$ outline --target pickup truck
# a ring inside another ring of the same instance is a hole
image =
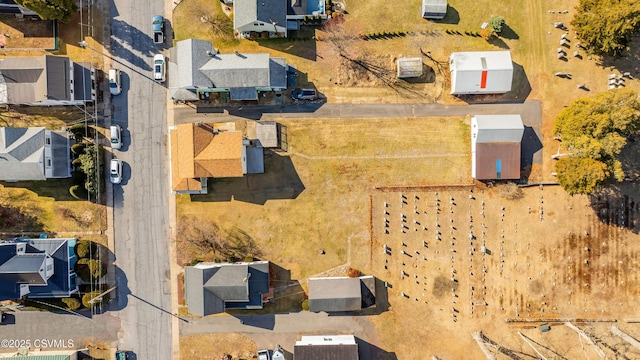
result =
[[[165,39],[164,28],[164,21],[165,23],[163,16],[159,15],[157,15],[153,17],[153,35],[154,43],[156,44],[160,44],[164,43]]]

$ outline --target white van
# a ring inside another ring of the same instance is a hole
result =
[[[121,130],[120,126],[116,125],[112,125],[111,127],[110,125],[110,137],[111,147],[114,149],[120,149],[122,145],[121,134]]]

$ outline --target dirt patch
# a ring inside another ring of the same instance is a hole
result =
[[[37,17],[18,18],[13,15],[4,15],[0,14],[0,54],[2,52],[1,48],[8,49],[51,49],[55,48],[53,21],[49,20],[42,20]],[[1,46],[3,42],[5,46]]]
[[[254,359],[257,355],[257,349],[255,343],[244,335],[234,333],[230,334],[209,334],[180,336],[180,358],[184,360],[219,359],[225,354],[230,355],[232,359]]]

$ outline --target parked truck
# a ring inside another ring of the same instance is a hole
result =
[[[157,15],[153,17],[153,35],[154,43],[156,44],[160,44],[164,43],[165,39],[164,28],[164,21],[165,23],[163,16],[159,15]]]

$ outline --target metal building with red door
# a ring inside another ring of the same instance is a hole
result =
[[[457,95],[468,94],[494,94],[505,93],[511,90],[513,75],[513,65],[509,51],[487,51],[483,52],[460,52],[452,53],[449,60],[451,77],[451,94]]]

